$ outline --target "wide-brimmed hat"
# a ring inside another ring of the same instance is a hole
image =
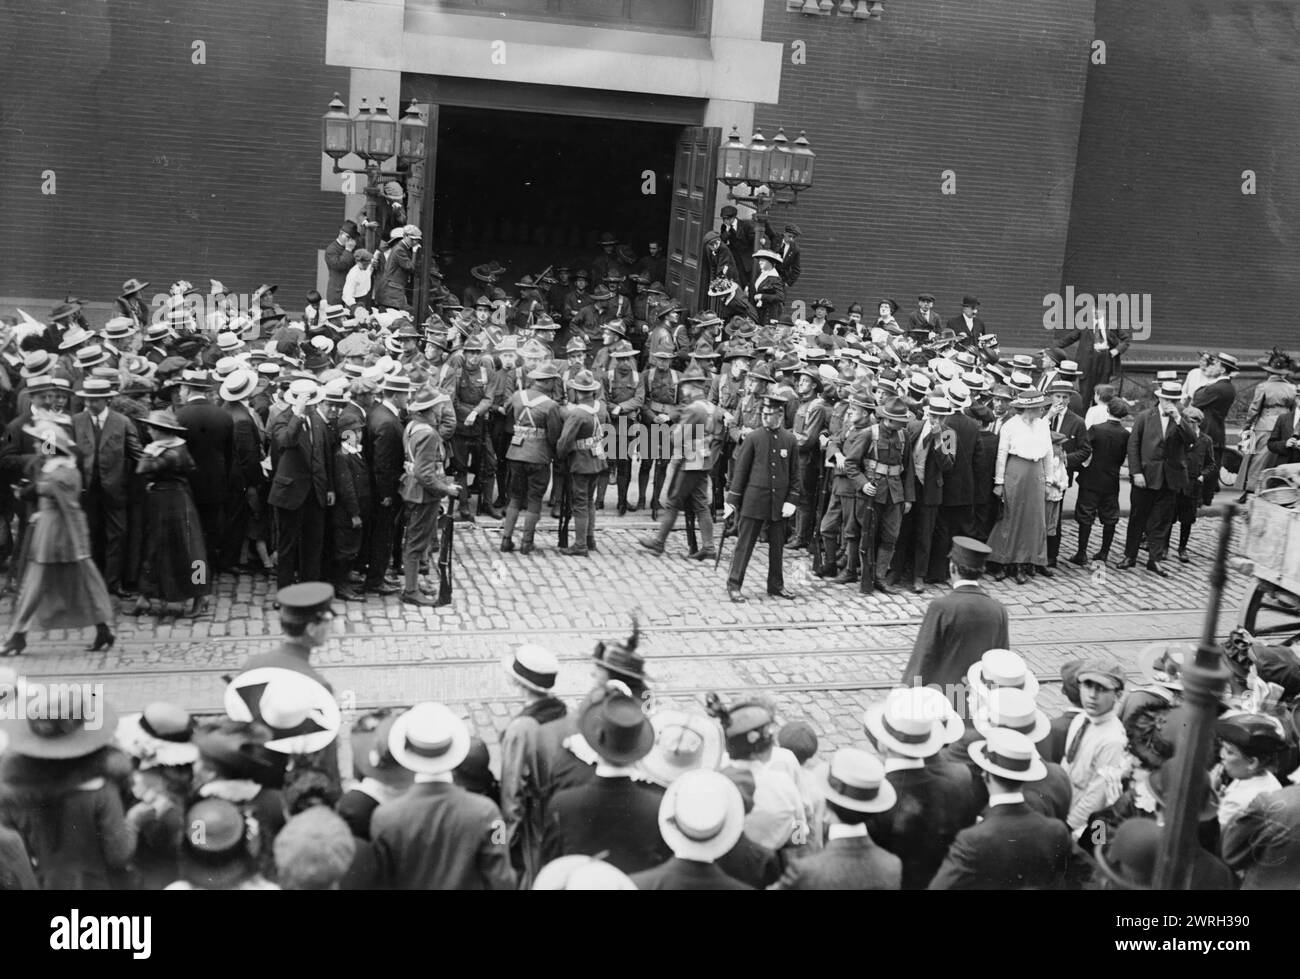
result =
[[[1146,646],[1138,655],[1138,667],[1143,672],[1146,683],[1163,687],[1170,690],[1179,691],[1183,690],[1182,675],[1183,666],[1189,655],[1195,657],[1195,647],[1188,643],[1161,641]]]
[[[1290,374],[1296,370],[1296,361],[1288,354],[1275,347],[1272,351],[1257,362],[1262,369],[1269,373],[1284,376]]]
[[[636,886],[626,874],[597,856],[574,854],[555,858],[540,869],[531,888],[536,891],[593,890],[637,890]]]
[[[608,321],[600,326],[601,331],[608,331],[615,334],[620,338],[626,337],[626,329],[622,320],[616,318]]]
[[[64,333],[59,345],[59,351],[67,351],[82,344],[94,339],[94,334],[83,328],[79,324],[73,323]]]
[[[979,697],[994,689],[1003,688],[1021,689],[1033,696],[1037,696],[1039,685],[1037,678],[1028,667],[1023,658],[1011,650],[997,648],[986,651],[967,671],[966,680],[968,687]]]
[[[703,711],[660,708],[651,717],[654,733],[654,744],[650,751],[639,763],[640,771],[658,785],[667,786],[688,772],[699,769],[716,770],[720,764],[724,753],[722,728],[715,719]]]
[[[1046,399],[1043,393],[1035,391],[1029,391],[1022,394],[1013,401],[1013,405],[1021,410],[1046,407]]]
[[[439,774],[450,772],[464,760],[470,749],[470,732],[467,724],[443,703],[425,702],[416,705],[398,717],[390,730],[388,744],[391,755],[402,766],[418,774]]]
[[[568,381],[566,385],[570,388],[579,391],[592,392],[600,390],[601,385],[594,377],[591,371],[584,369],[576,372]]]
[[[83,380],[82,387],[75,392],[76,396],[86,399],[112,398],[116,393],[113,384],[106,379],[89,376]]]
[[[630,342],[622,340],[617,342],[611,349],[609,355],[611,359],[634,358],[637,356],[637,352]]]
[[[1182,386],[1176,381],[1164,381],[1155,389],[1154,393],[1157,398],[1163,400],[1181,400],[1183,393]]]
[[[272,732],[265,745],[266,749],[284,754],[309,754],[323,749],[337,737],[341,723],[339,707],[328,688],[318,680],[304,672],[272,666],[259,666],[237,675],[225,689],[224,704],[228,717],[238,722],[257,722]]]
[[[1027,782],[1039,781],[1046,778],[1047,770],[1032,740],[1020,732],[1004,728],[994,728],[986,732],[986,740],[973,742],[968,748],[970,760],[980,768],[1000,778],[1012,781]]]
[[[66,430],[50,418],[46,418],[29,423],[22,427],[22,431],[33,438],[40,445],[44,445],[48,451],[57,450],[66,454],[72,454],[76,449],[76,443]]]
[[[778,265],[782,264],[783,260],[781,256],[777,253],[768,249],[758,249],[753,254],[753,259],[766,258],[774,264]]]
[[[136,333],[137,329],[134,321],[128,317],[119,316],[108,319],[100,333],[108,340],[122,340]]]
[[[592,749],[607,762],[617,765],[629,765],[644,757],[651,749],[655,740],[654,730],[639,701],[626,693],[627,687],[618,681],[610,681],[606,686],[593,691],[581,707],[578,722],[578,730]]]
[[[28,758],[59,760],[81,758],[92,754],[110,743],[114,738],[118,723],[117,713],[102,698],[91,691],[79,706],[80,717],[18,717],[0,720],[0,734],[7,736],[7,751]],[[51,710],[63,705],[50,704]]]
[[[195,729],[194,718],[184,709],[168,702],[155,702],[145,707],[143,712],[125,715],[119,720],[115,734],[116,745],[135,759],[141,771],[156,767],[190,766],[199,759],[199,750],[192,740]]]
[[[407,407],[408,413],[417,414],[429,410],[447,397],[442,391],[429,385],[425,385],[411,395]]]
[[[504,671],[512,680],[537,693],[549,694],[554,687],[559,669],[559,662],[556,655],[538,644],[524,644],[505,654],[501,662]]]
[[[145,417],[145,426],[153,428],[183,434],[187,432],[187,428],[179,423],[170,409],[152,411]]]
[[[219,393],[221,400],[229,402],[236,402],[241,401],[251,396],[257,388],[259,381],[258,374],[248,369],[237,368],[226,377],[221,386]]]
[[[150,284],[148,281],[142,282],[135,278],[130,278],[123,283],[122,288],[121,297],[125,297],[140,292]]]
[[[912,417],[906,402],[902,398],[894,397],[880,405],[879,413],[882,418],[897,421],[907,421]]]
[[[884,812],[893,807],[897,800],[896,792],[892,784],[887,781],[883,765],[877,757],[860,748],[845,748],[835,752],[829,764],[820,774],[819,782],[822,793],[828,801],[842,808],[857,812],[870,813]]]
[[[501,266],[497,261],[493,261],[475,266],[470,269],[471,275],[478,280],[486,282],[494,281],[496,277],[500,275],[506,271],[505,267]]]
[[[685,773],[669,785],[660,804],[658,820],[661,836],[678,859],[712,862],[732,851],[742,835],[745,821],[744,802],[739,790],[729,778],[717,771],[698,770]]]
[[[413,782],[414,772],[400,765],[393,756],[389,747],[389,738],[393,726],[402,711],[390,709],[380,709],[363,715],[356,720],[351,729],[350,740],[354,767],[364,777],[373,778],[387,786],[400,789],[407,787]]]
[[[1036,743],[1044,739],[1050,732],[1050,721],[1045,713],[1037,707],[1035,697],[1023,689],[1007,687],[992,690],[982,699],[978,709],[973,712],[973,724],[977,731],[986,736],[995,728],[1007,729],[1021,734]]]
[[[308,407],[320,403],[324,398],[324,390],[315,380],[299,379],[291,382],[284,395],[285,402],[292,406]]]
[[[935,754],[947,743],[947,714],[927,694],[924,688],[893,689],[883,701],[869,706],[863,716],[864,727],[878,746],[906,757],[925,758]]]

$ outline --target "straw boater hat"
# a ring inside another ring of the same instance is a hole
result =
[[[73,323],[64,334],[58,349],[62,351],[68,351],[95,338],[93,334],[83,328],[78,324]]]
[[[1037,695],[1039,687],[1038,680],[1028,668],[1023,658],[1011,650],[1003,649],[992,649],[985,652],[979,660],[971,665],[966,674],[967,685],[979,698],[992,689],[1007,687],[1021,689],[1033,696]]]
[[[164,702],[155,702],[145,707],[144,712],[124,715],[118,723],[115,735],[116,745],[136,760],[141,771],[156,767],[189,766],[199,759],[199,750],[192,740],[195,729],[194,719],[187,711],[176,705]]]
[[[399,764],[417,774],[441,774],[453,771],[469,754],[471,737],[467,725],[445,704],[434,702],[418,703],[397,718],[390,731],[388,741],[389,752]]]
[[[554,687],[559,669],[559,661],[555,655],[538,644],[525,644],[504,655],[502,659],[502,667],[510,679],[529,690],[543,694],[549,694]]]
[[[1163,381],[1154,392],[1157,398],[1163,400],[1181,400],[1183,395],[1182,386],[1176,381]]]
[[[1016,398],[1012,405],[1022,410],[1027,409],[1041,408],[1046,405],[1046,401],[1045,397],[1041,392],[1033,391],[1027,391]]]
[[[219,394],[223,401],[232,402],[242,401],[249,397],[256,391],[259,381],[257,373],[246,369],[236,369],[229,374],[222,383]]]
[[[720,772],[698,770],[685,773],[669,785],[660,804],[658,819],[661,837],[677,858],[710,863],[724,856],[734,848],[743,832],[745,819],[744,802],[739,790],[733,782]]]
[[[988,736],[993,729],[1006,729],[1020,733],[1035,743],[1043,740],[1050,732],[1050,721],[1044,712],[1037,708],[1034,696],[1022,689],[1006,687],[992,690],[982,702],[981,709],[974,711],[973,723],[978,733]]]
[[[116,394],[113,384],[106,379],[89,376],[83,382],[82,388],[75,392],[77,396],[86,399],[112,398]]]
[[[228,717],[238,722],[258,722],[270,730],[271,734],[265,745],[267,749],[284,754],[309,754],[323,749],[336,738],[341,724],[341,714],[337,703],[327,687],[307,673],[275,666],[264,666],[245,671],[234,678],[225,690],[224,703]]]
[[[636,886],[628,876],[599,857],[575,854],[560,857],[548,863],[539,870],[532,888],[537,891],[592,890],[637,890]]]
[[[125,339],[138,332],[134,321],[128,317],[119,317],[110,318],[105,324],[101,332],[105,339],[112,341]]]
[[[1047,777],[1047,770],[1032,740],[1023,733],[1005,728],[995,728],[986,732],[986,740],[973,742],[969,747],[970,761],[990,774],[1009,781],[1026,782],[1039,781]]]
[[[867,751],[856,748],[846,748],[837,751],[819,777],[819,785],[826,800],[842,808],[857,812],[868,813],[884,812],[893,807],[897,800],[896,791],[886,778],[884,767],[879,759]]]
[[[640,772],[658,785],[668,786],[686,773],[695,770],[717,770],[723,757],[723,732],[717,721],[702,710],[681,710],[664,708],[656,711],[651,717],[654,733],[654,744],[651,750],[639,763]]]
[[[935,754],[945,746],[947,715],[928,695],[925,688],[915,687],[892,690],[883,701],[868,707],[863,718],[864,727],[879,747],[909,758],[926,758]]]
[[[320,403],[324,398],[324,392],[320,385],[313,380],[302,379],[293,381],[284,395],[284,399],[289,405],[306,407]]]

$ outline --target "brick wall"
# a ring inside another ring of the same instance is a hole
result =
[[[348,72],[323,63],[326,5],[319,0],[225,0],[213,4],[184,0],[61,0],[57,3],[0,0],[0,85],[5,107],[0,128],[0,181],[6,234],[0,237],[0,295],[62,298],[70,290],[89,300],[111,300],[130,275],[148,279],[158,288],[185,277],[207,292],[209,275],[236,292],[250,292],[262,281],[278,282],[285,306],[301,309],[303,294],[316,284],[316,251],[331,239],[342,211],[337,196],[320,191],[319,118],[333,92],[347,88]],[[41,195],[42,170],[55,170],[57,194]],[[191,64],[194,40],[206,43],[206,65]]]
[[[1090,67],[1078,160],[1064,280],[1090,292],[1150,293],[1152,299],[1152,343],[1259,349],[1296,342],[1293,316],[1300,251],[1300,184],[1294,175],[1300,153],[1300,7],[1284,2],[1218,3],[1208,0],[1164,0],[1158,3],[1097,0],[1097,36],[1107,42],[1107,65]],[[1256,171],[1257,194],[1242,195],[1242,170]]]
[[[934,291],[943,317],[958,315],[961,296],[973,292],[983,301],[982,316],[1007,344],[1043,346],[1042,296],[1059,288],[1092,23],[1092,0],[886,0],[883,20],[858,22],[844,16],[812,17],[787,12],[785,0],[767,0],[763,40],[782,42],[786,50],[779,106],[758,106],[756,122],[769,140],[781,124],[791,139],[806,128],[818,161],[815,185],[790,213],[803,231],[803,274],[794,293],[807,300],[824,293],[842,310],[855,298],[869,304],[886,295],[912,310],[919,291]],[[956,171],[956,195],[940,195],[941,170]],[[806,41],[807,65],[791,64],[791,42]]]

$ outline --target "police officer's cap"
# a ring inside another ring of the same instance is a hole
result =
[[[322,582],[303,582],[281,589],[277,594],[277,601],[282,621],[303,622],[314,622],[324,613],[329,611],[334,597],[334,589],[330,584]]]

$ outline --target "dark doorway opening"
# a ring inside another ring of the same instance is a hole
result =
[[[652,240],[667,248],[677,140],[683,129],[674,125],[447,106],[439,106],[433,225],[434,254],[450,254],[450,262],[442,262],[449,286],[456,291],[469,281],[469,268],[495,259],[509,269],[501,284],[513,294],[512,284],[524,273],[536,274],[552,263],[585,268],[601,251],[597,238],[609,230],[641,258]],[[650,171],[654,193],[645,193]]]

